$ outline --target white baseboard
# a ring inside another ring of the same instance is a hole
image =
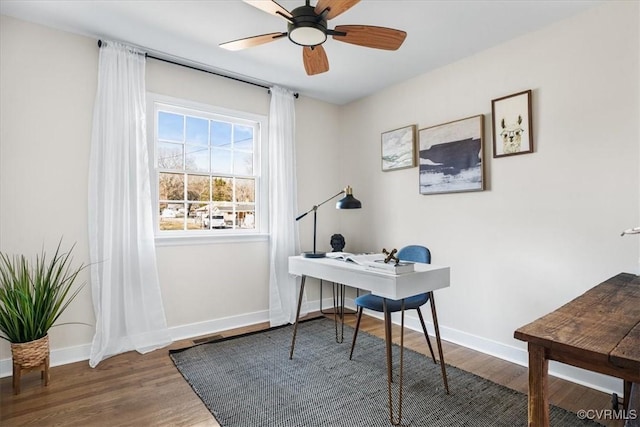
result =
[[[245,314],[173,327],[169,328],[170,338],[174,341],[200,336],[214,334],[223,331],[269,321],[269,310]],[[50,353],[50,365],[51,367],[89,360],[90,357],[91,343],[83,345],[56,349],[52,349]],[[0,359],[0,378],[7,377],[12,375],[12,362],[11,357]],[[317,310],[318,301],[307,303],[308,311]]]
[[[81,361],[88,360],[90,356],[91,343],[82,345],[51,350],[50,355],[50,367],[64,365]],[[0,378],[4,377],[11,376],[13,370],[11,357],[0,360]]]
[[[523,366],[527,367],[528,355],[526,350],[440,325],[441,339]],[[262,311],[169,328],[170,335],[173,341],[212,334],[227,330],[269,321],[269,311]],[[622,380],[584,370],[560,363],[550,362],[549,373],[554,376],[604,392],[610,394],[614,392],[622,396],[623,390]],[[57,366],[82,361],[89,360],[91,344],[77,346],[51,350],[51,366]],[[408,313],[405,317],[405,326],[413,330],[421,332],[421,327],[418,317]],[[12,376],[12,367],[11,358],[0,360],[0,377]],[[307,302],[305,309],[309,312],[317,311],[319,307],[319,300]],[[425,314],[425,322],[430,335],[435,335],[432,322],[428,321],[429,315]],[[332,298],[325,298],[322,305],[325,309],[331,307],[333,303]],[[354,309],[355,305],[353,299],[347,299],[345,303],[346,307]],[[382,313],[366,311],[368,315],[382,319]],[[393,322],[399,324],[399,316],[393,316]]]

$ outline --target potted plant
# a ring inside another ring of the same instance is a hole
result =
[[[18,394],[20,390],[20,377],[23,370],[41,369],[44,382],[48,386],[49,376],[49,330],[83,287],[84,283],[73,289],[77,276],[85,267],[84,263],[77,267],[72,267],[72,253],[75,243],[68,252],[61,251],[61,240],[52,257],[48,257],[44,249],[36,257],[35,262],[29,260],[23,255],[10,255],[0,252],[0,337],[11,343],[13,366],[13,381],[14,393]]]

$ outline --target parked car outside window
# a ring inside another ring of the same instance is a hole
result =
[[[224,215],[212,215],[211,218],[207,217],[204,218],[203,223],[204,227],[207,228],[226,228],[225,225]]]

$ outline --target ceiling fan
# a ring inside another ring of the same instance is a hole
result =
[[[256,46],[277,40],[287,36],[294,43],[303,47],[303,62],[307,75],[313,75],[323,73],[329,70],[328,58],[322,45],[329,35],[335,40],[366,47],[388,50],[397,50],[402,44],[406,37],[406,32],[400,30],[384,27],[361,25],[340,25],[332,29],[327,29],[327,21],[345,12],[361,0],[318,0],[315,7],[310,5],[310,0],[306,0],[305,5],[295,8],[290,12],[272,0],[243,0],[247,3],[268,13],[284,18],[288,23],[288,31],[271,33],[249,37],[220,44],[220,47],[234,51]]]

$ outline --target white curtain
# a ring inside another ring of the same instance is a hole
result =
[[[98,86],[94,110],[89,176],[89,235],[91,270],[91,288],[96,321],[96,330],[91,349],[90,366],[94,367],[102,360],[113,355],[135,349],[143,353],[165,346],[171,342],[166,324],[156,265],[145,116],[145,57],[143,52],[115,42],[107,41],[100,50],[99,57]]]
[[[288,274],[288,256],[299,254],[298,228],[296,223],[297,195],[295,153],[295,109],[293,92],[279,87],[271,87],[271,94],[269,122],[270,230],[270,272],[269,291],[270,325],[275,326],[295,322],[299,287],[296,278]],[[303,306],[307,302],[303,299]]]

